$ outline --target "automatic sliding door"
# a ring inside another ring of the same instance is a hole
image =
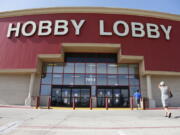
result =
[[[123,99],[122,98],[120,89],[117,88],[113,90],[113,106],[116,107],[121,107],[123,103],[122,102]]]
[[[100,87],[98,88],[97,89],[97,107],[105,107],[105,103],[107,97],[108,98],[107,103],[108,101],[108,107],[129,107],[129,92],[128,87]]]
[[[81,97],[80,92],[81,94],[81,89],[77,88],[72,88],[72,100],[74,100],[75,104],[75,106],[80,106],[81,102],[80,99]]]
[[[125,107],[129,107],[129,92],[128,88],[122,88],[121,91],[121,95],[122,95],[121,99],[123,99],[123,103],[122,101],[123,104],[120,106]]]
[[[52,106],[60,106],[62,103],[61,92],[61,88],[53,88],[52,91],[52,98],[51,102]]]
[[[70,108],[71,104],[71,89],[69,88],[62,88],[62,106],[69,106]]]
[[[90,94],[90,88],[82,88],[81,91],[81,107],[89,107],[90,103],[90,96],[91,92]]]
[[[89,91],[91,90],[90,87],[77,86],[73,87],[63,86],[53,86],[56,87],[52,89],[52,101],[51,99],[52,106],[70,107],[72,107],[73,100],[75,102],[75,106],[78,107],[89,107],[90,103],[91,92]]]

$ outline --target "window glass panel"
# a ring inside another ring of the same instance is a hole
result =
[[[84,80],[85,76],[84,78],[85,75],[81,74],[75,74],[74,76],[75,80],[75,84],[78,85],[85,85],[85,78]]]
[[[107,76],[105,75],[97,75],[97,85],[106,85],[107,83]]]
[[[128,89],[121,89],[121,93],[122,97],[127,98],[129,97],[129,94]]]
[[[87,63],[86,66],[86,73],[96,73],[96,64],[94,63]]]
[[[138,74],[138,64],[130,64],[129,67],[129,74]]]
[[[80,97],[80,89],[73,88],[72,91],[72,97]]]
[[[41,85],[41,96],[50,96],[51,94],[51,85]]]
[[[62,84],[63,76],[62,74],[53,74],[53,84]]]
[[[86,97],[84,98],[89,97],[90,97],[90,90],[85,88],[83,89],[81,89],[81,97]]]
[[[106,89],[105,92],[105,97],[112,97],[112,89]]]
[[[98,97],[104,97],[105,96],[104,93],[105,95],[104,89],[98,89],[97,94]]]
[[[51,63],[47,63],[43,64],[43,73],[52,73],[53,64]]]
[[[128,85],[128,75],[118,75],[118,79],[119,83],[117,84],[122,85]]]
[[[117,64],[108,64],[108,74],[117,74]]]
[[[106,71],[106,64],[102,63],[103,64],[97,64],[97,73],[106,73],[107,69]]]
[[[53,69],[53,73],[63,73],[63,63],[55,63]]]
[[[86,85],[95,85],[96,83],[96,75],[86,75],[85,79],[86,83]]]
[[[75,63],[75,73],[85,73],[85,63]]]
[[[59,88],[53,88],[52,91],[52,96],[59,97],[57,98],[61,97],[61,89]]]
[[[62,97],[70,97],[71,93],[71,89],[69,88],[62,88]]]
[[[52,76],[52,74],[42,74],[42,82],[40,83],[45,84],[51,84]]]
[[[139,85],[139,76],[137,75],[129,75],[130,83],[130,85]]]
[[[74,63],[65,63],[64,69],[64,73],[74,73]]]
[[[118,85],[117,79],[117,75],[108,75],[108,85]]]
[[[128,64],[119,64],[118,67],[118,73],[121,74],[128,74]]]
[[[120,97],[121,94],[120,89],[114,89],[113,92],[113,96],[117,98]]]
[[[63,84],[68,85],[73,85],[74,83],[74,74],[64,74],[64,80]]]
[[[137,90],[141,90],[139,88],[139,86],[133,86],[131,87],[130,88],[130,96],[134,96],[133,95]]]

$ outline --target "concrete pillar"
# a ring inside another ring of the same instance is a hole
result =
[[[27,106],[31,106],[32,95],[35,81],[35,73],[31,73],[30,79],[29,88],[28,96],[25,100],[25,105]]]
[[[149,75],[146,76],[147,86],[147,92],[149,103],[149,107],[151,108],[155,108],[156,106],[154,98],[153,100],[152,89],[151,76]]]

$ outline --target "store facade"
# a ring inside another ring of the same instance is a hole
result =
[[[150,107],[157,107],[161,106],[160,97],[160,92],[157,87],[159,82],[163,79],[169,86],[175,95],[170,103],[170,106],[180,106],[180,101],[178,97],[180,96],[180,65],[178,62],[180,55],[178,51],[180,49],[178,36],[180,33],[180,16],[176,15],[146,11],[110,8],[51,8],[47,9],[38,9],[17,11],[0,13],[0,97],[0,104],[19,105],[35,105],[35,97],[40,96],[40,105],[47,105],[48,98],[51,97],[51,106],[72,107],[73,99],[78,107],[89,107],[91,98],[93,107],[105,107],[105,98],[108,98],[108,103],[109,107],[130,107],[130,98],[136,90],[139,90],[147,100]]]

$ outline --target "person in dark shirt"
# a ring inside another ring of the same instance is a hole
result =
[[[137,109],[140,108],[140,101],[141,97],[142,97],[140,92],[139,91],[138,89],[134,94],[133,96],[135,100],[137,107]]]

